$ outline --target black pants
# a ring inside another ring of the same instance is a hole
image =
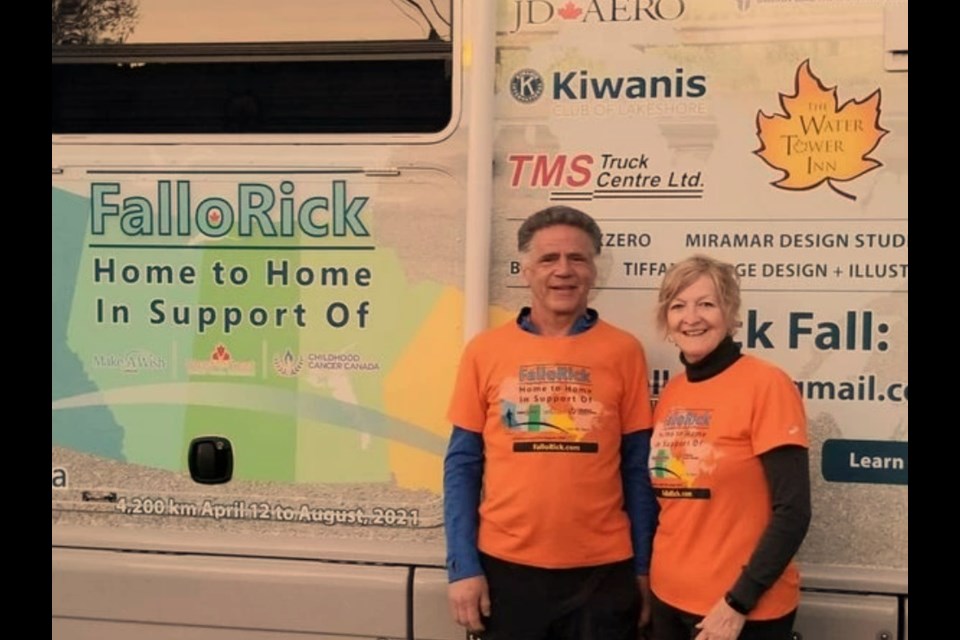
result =
[[[694,627],[704,617],[675,608],[660,600],[654,595],[652,599],[651,636],[652,640],[692,640],[700,632]],[[791,640],[793,623],[796,615],[796,609],[778,619],[758,621],[747,621],[737,640]]]
[[[639,614],[639,594],[632,560],[592,567],[568,569],[545,569],[512,563],[481,554],[481,559],[490,589],[491,616],[483,620],[486,630],[480,637],[484,640],[636,640]]]

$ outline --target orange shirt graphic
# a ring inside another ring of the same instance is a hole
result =
[[[651,565],[651,588],[661,600],[679,609],[703,615],[733,586],[748,561],[772,515],[771,500],[759,455],[784,444],[808,446],[805,414],[798,390],[783,370],[747,354],[713,378],[691,384],[684,374],[670,380],[655,409],[650,461],[651,480],[661,508],[653,545]],[[795,562],[791,562],[776,583],[763,595],[747,618],[761,620],[782,617],[797,606],[799,599],[799,577]]]
[[[448,415],[453,424],[484,435],[484,470],[478,546],[481,551],[504,560],[545,568],[566,568],[597,565],[624,560],[632,556],[629,521],[623,507],[619,441],[624,434],[651,427],[651,415],[645,356],[639,341],[630,334],[600,320],[589,331],[571,336],[547,337],[527,333],[512,322],[474,337],[464,351]]]

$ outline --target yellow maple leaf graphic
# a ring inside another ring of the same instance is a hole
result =
[[[812,72],[807,59],[797,69],[794,95],[779,94],[783,114],[765,115],[762,110],[757,113],[757,135],[762,145],[755,153],[770,166],[784,172],[784,176],[771,184],[784,189],[797,190],[813,189],[824,182],[837,193],[851,199],[857,198],[842,191],[833,183],[849,181],[883,164],[868,156],[888,132],[879,125],[880,107],[880,89],[875,91],[862,101],[850,100],[838,108],[837,87],[826,88]]]

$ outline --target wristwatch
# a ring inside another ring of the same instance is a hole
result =
[[[738,613],[742,615],[746,615],[749,613],[749,609],[739,601],[729,592],[727,592],[724,597],[726,604],[732,609]]]

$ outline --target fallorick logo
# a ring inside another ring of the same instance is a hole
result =
[[[141,195],[123,196],[123,185],[115,182],[91,184],[90,234],[103,235],[116,228],[126,236],[190,236],[198,233],[211,237],[223,237],[235,231],[242,237],[292,237],[302,233],[311,237],[370,236],[369,232],[360,217],[368,200],[364,195],[348,199],[346,181],[333,181],[330,196],[311,195],[301,200],[294,196],[295,186],[291,181],[282,181],[279,186],[280,198],[270,184],[244,183],[237,185],[236,197],[212,196],[204,198],[194,205],[191,196],[191,182],[179,179],[174,185],[169,181],[158,181],[155,201]]]

